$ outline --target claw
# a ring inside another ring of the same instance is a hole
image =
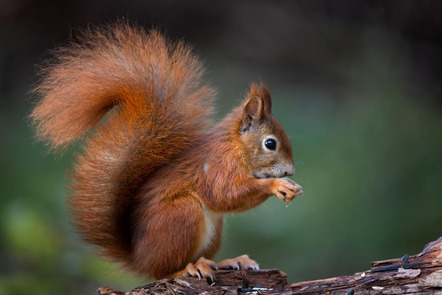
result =
[[[214,282],[214,276],[210,273],[209,272],[208,277],[209,277],[211,282]]]

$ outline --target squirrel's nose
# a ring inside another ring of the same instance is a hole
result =
[[[292,176],[294,173],[295,169],[294,165],[290,163],[290,164],[285,165],[284,170],[284,176]]]

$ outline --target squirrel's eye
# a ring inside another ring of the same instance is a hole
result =
[[[276,148],[276,142],[273,138],[269,138],[265,140],[264,144],[267,149],[271,150],[275,150]]]

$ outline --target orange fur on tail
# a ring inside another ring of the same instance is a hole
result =
[[[142,29],[119,24],[87,32],[80,39],[80,43],[59,50],[42,73],[43,77],[40,84],[35,90],[41,97],[31,116],[37,128],[38,138],[49,141],[52,148],[60,148],[85,135],[92,127],[96,130],[87,137],[84,151],[77,161],[73,176],[73,193],[70,202],[76,224],[86,240],[101,247],[102,253],[115,260],[127,259],[130,254],[129,222],[126,209],[130,206],[130,198],[136,191],[145,178],[157,168],[171,160],[175,155],[189,147],[195,139],[200,137],[208,122],[207,116],[212,112],[213,90],[200,82],[203,71],[200,63],[183,43],[172,44],[156,31],[147,32]],[[100,121],[107,114],[104,122]],[[182,112],[183,109],[192,111]]]

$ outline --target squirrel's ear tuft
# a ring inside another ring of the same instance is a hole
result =
[[[266,114],[271,114],[271,96],[268,87],[264,84],[262,84],[262,96],[264,104],[264,112],[268,113]]]

